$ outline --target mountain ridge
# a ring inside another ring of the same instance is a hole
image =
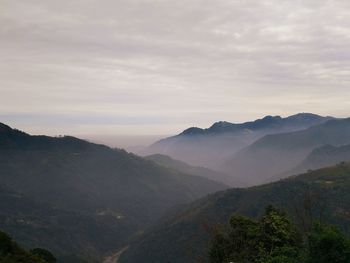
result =
[[[267,128],[272,125],[291,125],[287,123],[292,123],[294,124],[298,122],[304,123],[305,122],[313,122],[318,125],[320,119],[323,118],[327,120],[333,119],[333,117],[329,116],[324,117],[316,114],[308,113],[300,113],[283,118],[277,115],[276,116],[268,115],[260,119],[256,119],[255,121],[250,121],[242,123],[234,123],[226,121],[218,121],[213,124],[208,128],[204,128],[192,127],[185,130],[176,136],[183,135],[196,135],[196,131],[199,134],[212,133],[219,132],[217,133],[234,132],[241,130],[255,130]]]
[[[222,160],[228,159],[230,156],[259,139],[268,134],[272,134],[288,132],[305,129],[325,122],[335,118],[331,117],[325,117],[309,113],[301,113],[284,118],[277,116],[268,116],[254,121],[238,124],[221,121],[214,123],[211,127],[204,129],[193,127],[188,129],[177,135],[159,140],[140,153],[141,155],[162,154],[167,155],[173,158],[186,162],[191,165],[204,167],[216,170],[221,170]]]

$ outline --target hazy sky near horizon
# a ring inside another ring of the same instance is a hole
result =
[[[237,122],[254,119],[271,114],[284,116],[300,112],[310,112],[341,117],[350,116],[350,1],[345,0],[149,0],[0,0],[0,121],[32,133],[51,134],[125,134],[129,135],[146,134],[174,134],[190,126],[206,127],[215,121],[222,120]]]

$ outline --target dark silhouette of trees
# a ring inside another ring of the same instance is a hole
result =
[[[5,233],[0,231],[0,263],[55,263],[56,261],[55,257],[47,250],[38,248],[30,251],[29,252],[23,249],[15,242]]]
[[[318,222],[313,222],[310,231],[301,231],[297,227],[289,218],[286,213],[272,206],[267,206],[265,213],[259,220],[254,220],[244,216],[238,215],[234,215],[230,221],[229,228],[225,230],[217,231],[213,238],[209,257],[211,263],[305,263],[350,263],[350,239],[345,236],[338,228]]]
[[[36,256],[41,259],[46,261],[48,263],[56,263],[57,261],[56,259],[50,251],[40,248],[37,248],[30,250],[30,253]]]

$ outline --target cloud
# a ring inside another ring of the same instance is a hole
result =
[[[350,85],[350,2],[345,0],[310,0],[306,1],[268,0],[255,1],[251,0],[181,0],[177,1],[165,0],[78,0],[72,1],[30,0],[22,1],[0,0],[1,9],[0,16],[0,110],[2,118],[14,125],[34,131],[32,123],[45,132],[52,132],[50,119],[56,118],[57,127],[61,126],[65,133],[80,133],[88,129],[96,133],[125,133],[128,128],[139,134],[173,133],[192,125],[205,126],[216,120],[241,121],[258,117],[265,114],[291,114],[297,111],[307,111],[330,115],[345,116],[349,114]],[[23,116],[30,116],[25,123]]]

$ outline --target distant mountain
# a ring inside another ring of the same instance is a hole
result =
[[[225,185],[197,176],[188,175],[159,165],[121,150],[109,148],[105,146],[91,143],[72,137],[62,137],[32,136],[20,131],[12,129],[8,126],[0,124],[0,184],[36,202],[42,203],[55,211],[45,211],[42,217],[43,223],[32,222],[29,216],[30,208],[27,214],[23,213],[21,221],[17,224],[24,225],[20,233],[13,227],[0,226],[5,228],[25,245],[31,246],[32,242],[42,243],[47,241],[47,248],[54,252],[65,253],[78,253],[93,259],[101,256],[124,245],[127,240],[155,222],[166,210],[174,205],[191,201],[212,192],[225,189]],[[8,210],[7,214],[3,215],[3,222],[8,222],[9,218],[22,210]],[[66,231],[72,232],[72,238],[65,236],[63,231],[58,235],[59,226],[67,226]],[[47,240],[48,234],[54,235],[55,239]],[[56,220],[60,223],[53,225],[49,223]],[[45,218],[46,212],[51,216]],[[15,218],[14,222],[20,220]]]
[[[230,133],[245,133],[246,130],[254,131],[265,130],[274,130],[278,128],[279,132],[286,130],[295,129],[304,129],[311,126],[316,125],[328,120],[332,119],[332,117],[324,117],[317,115],[309,113],[301,113],[284,118],[277,116],[267,116],[263,118],[254,121],[237,124],[224,121],[217,122],[213,124],[210,128],[206,129],[194,128],[190,128],[181,133],[180,135],[194,135],[207,134]]]
[[[350,234],[350,163],[311,172],[273,183],[244,189],[232,189],[216,193],[185,206],[170,214],[131,245],[121,256],[118,262],[123,263],[145,262],[160,263],[166,262],[179,263],[191,263],[196,262],[207,263],[211,237],[216,226],[227,224],[232,214],[240,214],[252,217],[258,217],[262,215],[266,206],[271,204],[286,210],[300,227],[306,228],[310,225],[312,220],[321,220],[325,222],[336,224]]]
[[[301,164],[300,164],[289,172],[289,174],[295,174],[305,172],[311,169],[317,169],[337,164],[344,162],[350,162],[350,144],[348,145],[340,146],[338,147],[330,145],[326,145],[315,149],[303,160]]]
[[[333,118],[331,117],[324,117],[308,113],[301,113],[285,118],[278,116],[269,116],[250,122],[239,124],[221,121],[213,124],[210,128],[204,129],[193,127],[182,132],[181,134],[158,141],[142,152],[143,155],[156,154],[163,154],[186,162],[192,165],[201,166],[216,169],[220,168],[222,161],[226,159],[236,152],[252,143],[258,139],[268,134],[272,134],[295,131],[305,129],[325,122]]]
[[[314,149],[327,144],[335,146],[340,146],[346,144],[350,144],[350,117],[349,119],[331,120],[319,125],[311,127],[305,130],[287,133],[268,135],[262,138],[234,155],[230,160],[226,162],[226,170],[228,173],[235,174],[239,180],[245,181],[246,185],[252,185],[264,182],[270,178],[283,173],[292,169],[302,162]]]
[[[221,172],[215,171],[207,168],[201,167],[192,166],[182,161],[174,159],[168,156],[159,154],[155,154],[153,155],[145,156],[144,158],[155,162],[163,166],[182,172],[182,173],[205,177],[211,180],[218,181],[223,183],[229,186],[236,186],[242,184],[233,177],[228,175]]]

